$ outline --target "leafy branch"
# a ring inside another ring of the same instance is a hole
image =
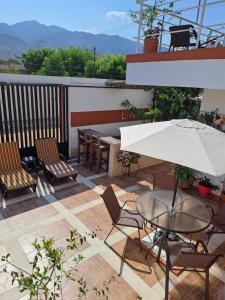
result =
[[[77,250],[85,243],[88,236],[93,239],[97,237],[97,233],[100,229],[99,228],[94,231],[88,233],[84,236],[80,235],[76,229],[70,231],[69,235],[66,239],[66,245],[64,248],[56,246],[56,241],[52,238],[43,237],[40,241],[36,239],[32,244],[35,251],[35,255],[31,263],[31,271],[27,271],[20,267],[15,265],[12,261],[9,254],[1,257],[1,261],[5,263],[1,272],[6,273],[11,276],[12,281],[12,285],[16,283],[20,292],[28,291],[29,295],[29,299],[36,299],[55,300],[59,298],[63,299],[63,280],[64,278],[77,284],[78,288],[78,293],[75,298],[82,299],[87,296],[88,293],[92,291],[101,299],[108,299],[109,286],[113,280],[113,277],[108,281],[103,282],[102,288],[93,287],[92,289],[89,289],[87,282],[84,277],[78,278],[76,266],[85,258],[79,254],[73,256],[72,265],[70,268],[66,265],[68,253],[72,251]]]

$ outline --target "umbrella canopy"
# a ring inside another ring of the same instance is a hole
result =
[[[156,122],[120,128],[121,134],[121,150],[133,152],[178,164],[215,176],[220,176],[225,174],[225,134],[211,127],[196,121],[184,119],[185,120],[174,120],[162,122]]]

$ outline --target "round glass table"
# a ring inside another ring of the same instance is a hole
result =
[[[171,208],[174,190],[154,190],[141,194],[137,199],[136,205],[139,213],[145,220],[151,223],[157,227],[169,232],[176,233],[194,233],[202,231],[207,228],[210,224],[211,218],[210,213],[207,207],[199,200],[191,196],[185,194],[179,191],[177,193],[176,200],[174,208]]]

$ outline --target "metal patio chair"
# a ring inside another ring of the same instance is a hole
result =
[[[9,191],[14,191],[23,189],[31,187],[35,193],[37,182],[28,172],[23,169],[21,161],[19,152],[19,148],[17,142],[8,142],[6,143],[1,143],[0,146],[0,183],[2,190],[4,199],[6,198]]]
[[[124,207],[128,202],[132,202],[135,203],[135,201],[133,201],[129,200],[124,203],[122,207],[120,205],[111,185],[109,185],[101,196],[105,204],[109,214],[111,218],[113,227],[112,228],[105,239],[104,242],[108,245],[106,241],[112,232],[114,228],[116,228],[125,235],[126,235],[128,239],[130,237],[118,226],[132,227],[137,229],[138,230],[138,234],[140,245],[140,250],[142,250],[141,243],[140,229],[144,229],[145,224],[144,220],[136,210],[132,210],[126,209]],[[127,242],[123,252],[121,269],[119,275],[121,275],[122,271],[122,267],[125,257],[126,250],[127,246]]]
[[[189,24],[186,25],[172,26],[168,28],[170,29],[169,30],[171,35],[171,40],[169,50],[170,51],[172,47],[173,51],[176,48],[182,47],[187,49],[188,51],[189,47],[193,47],[196,46],[196,43],[191,43],[191,38],[194,37],[197,41],[197,34],[195,30],[193,25]],[[183,31],[182,33],[182,30],[186,30],[187,31]],[[181,32],[176,32],[180,30]]]
[[[165,289],[165,300],[168,300],[169,292],[169,272],[173,270],[181,270],[199,272],[203,272],[206,274],[205,283],[205,295],[204,299],[209,300],[209,270],[212,265],[220,258],[218,257],[224,256],[221,254],[216,254],[206,253],[206,249],[204,243],[198,240],[196,244],[189,243],[185,243],[182,241],[176,242],[172,241],[168,241],[166,238],[162,238],[158,244],[159,246],[159,250],[157,259],[159,263],[160,254],[162,249],[166,252],[166,266]],[[198,253],[198,247],[201,243],[205,253]]]
[[[78,171],[64,161],[60,160],[60,156],[57,145],[57,142],[55,138],[47,138],[49,139],[44,139],[36,140],[35,142],[39,163],[42,167],[44,170],[46,177],[47,180],[53,185],[57,179],[60,179],[72,177],[75,181],[78,173]]]
[[[212,206],[207,205],[207,206],[210,210],[212,214],[209,231],[208,229],[206,232],[208,236],[207,242],[206,240],[205,242],[207,246],[211,238],[214,234],[225,234],[225,203],[224,202],[219,208],[217,213],[216,214]]]

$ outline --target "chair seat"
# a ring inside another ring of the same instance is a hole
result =
[[[169,241],[167,242],[170,250],[170,260],[171,264],[173,264],[181,252],[188,252],[192,253],[197,252],[196,247],[195,249],[194,245],[188,244],[180,240],[181,241]]]
[[[132,210],[122,209],[120,215],[120,217],[117,223],[117,224],[122,226],[137,227],[135,228],[140,227],[138,228],[142,229],[144,224],[144,220],[136,210]],[[137,224],[138,221],[138,226]]]
[[[3,171],[0,174],[0,180],[3,185],[8,189],[6,190],[14,190],[29,187],[33,185],[37,184],[37,181],[28,173],[22,168],[19,168],[19,169]]]
[[[73,167],[66,163],[62,161],[57,161],[59,162],[50,163],[45,165],[46,170],[48,171],[57,178],[63,178],[76,175],[78,173]]]
[[[93,143],[93,149],[96,150],[100,149],[101,150],[109,150],[109,145],[100,144],[100,146],[97,144]]]

